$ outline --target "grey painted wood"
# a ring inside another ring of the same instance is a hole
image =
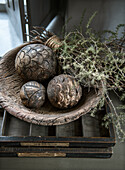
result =
[[[72,122],[64,125],[58,126],[56,126],[56,136],[59,137],[67,137],[78,136],[82,136],[82,132],[81,128],[82,124],[81,126],[81,120],[79,119],[77,120]]]
[[[7,117],[7,112],[8,111],[4,110],[2,121],[1,128],[1,135],[4,136],[5,134],[6,127]]]
[[[16,118],[17,117],[11,116],[9,113],[7,117],[6,127],[4,135],[7,136],[25,136],[29,135],[30,125],[30,124],[21,120]]]
[[[33,135],[32,134],[32,124],[30,123],[29,127],[30,125],[29,130],[29,136]]]
[[[98,116],[96,115],[95,117],[91,117],[90,114],[85,114],[87,115],[82,116],[82,121],[83,129],[83,133],[85,137],[94,137],[92,136],[96,137],[100,137],[100,130]]]
[[[3,115],[3,110],[0,106],[0,137],[2,134],[2,127]]]
[[[33,124],[32,125],[32,131],[31,135],[34,136],[48,136],[48,127],[46,126],[41,126]]]

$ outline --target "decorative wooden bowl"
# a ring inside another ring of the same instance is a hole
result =
[[[100,99],[101,95],[101,90],[98,90],[98,92],[95,92],[95,90],[91,90],[87,93],[84,89],[83,92],[83,96],[79,103],[74,107],[70,109],[62,110],[55,108],[48,102],[50,101],[46,99],[46,101],[43,106],[39,109],[30,109],[25,107],[22,103],[19,94],[21,88],[24,83],[26,83],[17,73],[15,69],[15,59],[16,55],[20,49],[29,44],[30,43],[26,43],[6,53],[0,61],[0,105],[5,109],[11,114],[18,118],[31,123],[42,125],[59,125],[68,123],[77,119],[81,116],[87,113],[97,105]]]

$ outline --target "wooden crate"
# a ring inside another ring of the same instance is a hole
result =
[[[91,117],[90,114],[87,114],[75,121],[64,125],[56,126],[40,126],[33,124],[28,123],[18,119],[11,115],[1,108],[0,111],[0,124],[1,128],[0,137],[0,156],[6,156],[29,157],[79,157],[102,158],[107,158],[111,157],[112,153],[112,148],[115,144],[115,138],[113,126],[114,125],[110,124],[109,129],[105,129],[105,128],[101,126],[102,118],[106,112],[106,108],[98,112],[95,117]]]

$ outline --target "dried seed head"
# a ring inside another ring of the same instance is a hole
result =
[[[54,35],[48,39],[45,43],[45,45],[46,45],[51,48],[55,51],[61,46],[61,42],[59,38],[60,37],[58,37],[55,35]]]

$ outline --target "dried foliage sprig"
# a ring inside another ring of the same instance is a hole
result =
[[[125,98],[125,25],[121,24],[117,26],[115,31],[104,31],[100,34],[95,33],[90,26],[91,23],[96,14],[95,12],[90,18],[86,26],[85,36],[83,36],[81,29],[77,29],[66,34],[63,40],[61,45],[58,50],[59,54],[59,58],[58,58],[60,65],[65,73],[73,75],[81,85],[88,88],[93,87],[96,89],[101,87],[103,90],[102,94],[102,98],[100,101],[98,108],[101,108],[106,101],[113,112],[107,114],[104,118],[105,122],[105,126],[107,127],[111,120],[111,118],[115,126],[118,137],[124,140],[125,138],[125,132],[123,129],[123,125],[125,121],[125,114],[118,112],[113,103],[108,93],[109,90],[113,90],[116,94],[119,90],[122,94],[119,99],[124,100]],[[121,35],[122,36],[118,36],[121,29],[122,30]],[[122,108],[125,106],[123,104]]]

